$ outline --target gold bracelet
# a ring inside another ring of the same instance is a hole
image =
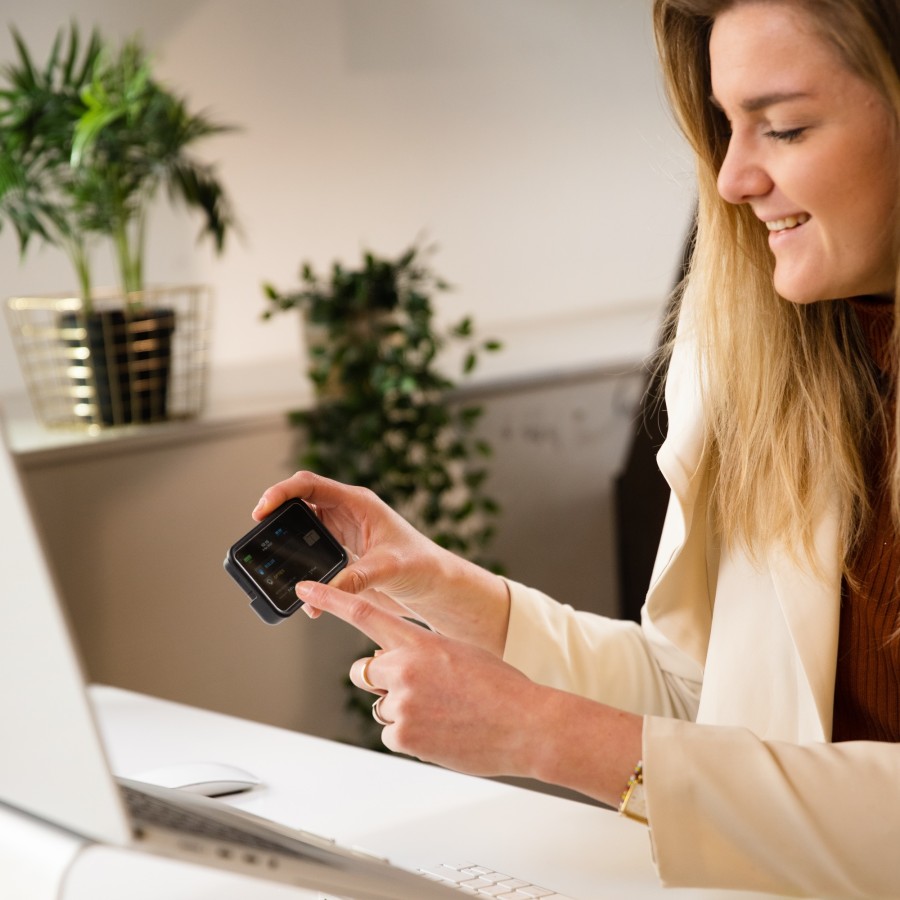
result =
[[[639,761],[629,779],[625,790],[622,795],[618,810],[619,814],[645,825],[649,825],[646,813],[646,805],[643,793],[643,763]]]

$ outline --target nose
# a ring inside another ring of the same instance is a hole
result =
[[[719,171],[717,181],[718,192],[728,202],[734,204],[748,203],[756,198],[764,196],[772,189],[773,183],[757,154],[748,143],[732,135],[725,157]]]

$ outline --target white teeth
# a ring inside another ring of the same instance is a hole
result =
[[[778,231],[790,229],[803,224],[809,220],[810,216],[807,214],[801,214],[794,216],[789,216],[785,218],[766,222],[766,226],[769,231]]]

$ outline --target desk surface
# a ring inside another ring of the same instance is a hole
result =
[[[664,890],[657,885],[646,828],[601,808],[484,779],[465,776],[395,756],[365,750],[111,688],[94,687],[92,693],[114,772],[124,776],[169,763],[206,760],[235,764],[260,776],[264,786],[229,800],[232,805],[287,825],[331,837],[346,845],[366,848],[411,869],[420,864],[465,860],[487,865],[585,900],[615,897],[730,898],[760,896],[733,892]]]

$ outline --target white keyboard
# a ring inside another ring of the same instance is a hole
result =
[[[565,896],[554,891],[480,865],[469,863],[449,864],[445,863],[420,869],[420,873],[431,880],[456,886],[460,891],[478,897],[489,897],[495,900],[571,900]]]

